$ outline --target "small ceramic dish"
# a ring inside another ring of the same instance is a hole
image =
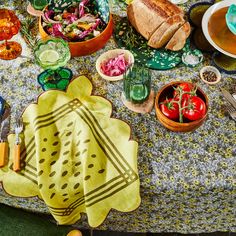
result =
[[[108,60],[116,57],[121,54],[124,54],[124,57],[127,63],[128,61],[130,65],[134,63],[134,57],[132,53],[128,50],[120,49],[112,49],[114,50],[110,50],[104,53],[99,56],[96,62],[96,69],[99,75],[104,79],[110,81],[115,81],[122,80],[125,72],[124,70],[124,73],[118,76],[112,76],[106,75],[102,72],[101,68],[101,64],[108,61]]]
[[[210,66],[207,66],[203,67],[200,71],[200,78],[206,83],[210,85],[213,85],[218,83],[221,79],[221,75],[219,71],[216,67]]]
[[[182,56],[182,61],[186,66],[190,67],[194,67],[201,63],[203,60],[203,55],[201,51],[196,49],[192,51],[190,51],[184,52]]]

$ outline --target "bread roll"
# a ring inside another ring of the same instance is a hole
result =
[[[154,48],[160,48],[166,44],[171,38],[178,29],[183,25],[185,21],[183,18],[183,16],[178,14],[170,17],[165,21],[161,24],[161,26],[157,28],[157,29],[151,36],[148,42],[148,45]]]
[[[181,50],[184,46],[186,42],[186,40],[189,36],[191,31],[191,28],[189,22],[187,22],[179,28],[173,36],[168,43],[165,48],[170,50],[175,51]]]
[[[127,10],[127,15],[129,20],[132,25],[142,36],[148,40],[158,27],[165,21],[170,17],[174,15],[183,15],[183,11],[179,7],[174,4],[173,4],[167,0],[135,0],[130,4],[128,5]]]

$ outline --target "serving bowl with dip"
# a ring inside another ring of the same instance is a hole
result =
[[[226,20],[226,15],[229,7],[233,4],[235,4],[235,0],[224,0],[226,1],[219,2],[215,4],[208,8],[204,15],[202,19],[202,29],[204,34],[206,38],[212,46],[220,52],[230,57],[235,58],[236,58],[236,35],[231,32],[227,25]]]

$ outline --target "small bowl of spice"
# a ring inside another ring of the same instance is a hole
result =
[[[216,67],[210,66],[207,66],[203,67],[200,71],[200,78],[206,83],[210,85],[213,85],[217,83],[221,80],[221,75],[219,71]]]
[[[201,63],[203,60],[203,55],[201,51],[197,49],[194,50],[185,52],[184,52],[182,56],[182,61],[186,66],[190,67],[194,67]]]

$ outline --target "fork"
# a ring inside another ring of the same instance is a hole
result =
[[[227,104],[226,106],[225,104],[225,107],[227,111],[231,117],[232,119],[236,121],[236,111],[231,105]]]
[[[21,141],[20,134],[23,130],[23,123],[21,119],[17,119],[15,129],[16,138],[15,139],[14,155],[13,166],[13,170],[15,171],[19,171],[20,169],[20,147]]]

